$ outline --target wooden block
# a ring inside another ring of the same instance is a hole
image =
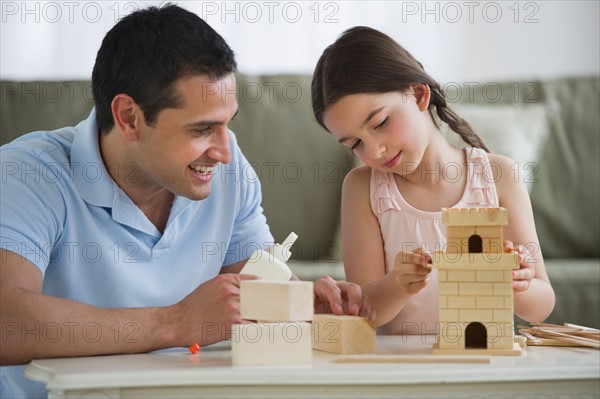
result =
[[[452,282],[472,282],[476,281],[476,277],[475,270],[448,270],[447,281]]]
[[[507,336],[497,337],[492,340],[493,341],[489,343],[489,346],[493,349],[512,349],[514,345],[515,341],[515,337],[511,335],[512,336]],[[517,341],[517,344],[521,345]]]
[[[464,347],[464,339],[460,336],[442,336],[444,337],[439,337],[437,342],[434,347],[437,347],[441,349],[450,350],[459,350]]]
[[[463,336],[463,325],[455,321],[449,322],[445,322],[441,321],[440,323],[439,332],[440,330],[438,337],[444,337],[452,341],[457,341],[457,337]]]
[[[280,322],[278,323],[261,323],[239,324],[234,325],[231,339],[232,355],[232,364],[236,366],[251,366],[297,364],[310,364],[312,360],[311,336],[310,323],[306,322]]]
[[[513,253],[467,253],[463,254],[436,252],[433,257],[433,262],[432,267],[449,270],[456,270],[460,269],[465,270],[509,270],[519,269],[518,255]]]
[[[442,221],[445,226],[502,226],[508,224],[507,212],[505,208],[499,207],[501,208],[442,208]]]
[[[475,226],[474,229],[474,234],[476,234],[482,237],[482,239],[489,238],[494,238],[501,239],[503,231],[502,232],[502,227],[498,226]]]
[[[507,309],[503,310],[497,309],[493,311],[493,317],[495,322],[505,322],[510,321],[514,319],[514,317],[512,309]],[[502,299],[502,303],[504,302]]]
[[[459,317],[457,321],[466,324],[473,322],[478,322],[485,323],[494,321],[493,312],[492,310],[479,310],[465,309],[461,309],[457,312],[459,312]]]
[[[340,316],[329,314],[319,314],[314,316],[312,327],[313,338],[312,345],[313,349],[340,354],[360,354],[375,353],[376,330],[373,322],[363,317],[344,315]]]
[[[438,270],[438,282],[446,282],[447,280],[447,270]]]
[[[463,247],[462,240],[454,238],[447,238],[447,242],[445,250],[446,253],[462,253],[463,251]]]
[[[466,282],[464,283],[459,283],[459,291],[460,295],[473,295],[471,296],[480,295],[492,295],[493,291],[493,283],[472,283]]]
[[[443,322],[457,322],[458,320],[458,310],[456,309],[440,309],[439,312],[439,320]]]
[[[466,244],[465,245],[463,238],[449,237],[448,236],[446,246],[445,244],[443,253],[444,252],[446,253],[461,254],[465,252]]]
[[[434,344],[432,352],[433,354],[448,355],[500,355],[517,356],[521,355],[521,346],[517,343],[513,343],[511,348],[503,349],[499,348],[483,349],[443,349],[439,344]]]
[[[447,308],[451,309],[468,308],[472,309],[475,308],[476,300],[477,297],[473,296],[448,296],[448,304]]]
[[[471,235],[476,234],[476,226],[446,226],[447,240],[448,243],[453,242],[461,242],[468,239]],[[450,251],[455,251],[456,247],[453,245],[448,245],[447,243],[445,250]]]
[[[275,321],[308,321],[312,320],[314,311],[313,286],[313,282],[293,281],[284,282],[280,281],[247,280],[240,283],[241,318],[248,320]]]
[[[504,272],[501,270],[477,270],[475,274],[476,274],[476,281],[481,282],[500,282],[504,281]]]
[[[438,290],[440,295],[457,295],[459,292],[459,284],[457,283],[439,282]]]
[[[497,297],[493,296],[478,296],[476,299],[476,309],[507,309],[506,304],[505,297],[501,296]]]
[[[501,238],[485,238],[483,242],[483,252],[491,254],[492,253],[503,253],[503,239]]]
[[[503,282],[501,283],[493,283],[493,295],[497,295],[502,296],[512,295],[513,291],[512,283],[510,282]]]

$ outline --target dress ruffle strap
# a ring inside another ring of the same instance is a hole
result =
[[[392,194],[392,184],[395,184],[392,173],[384,173],[377,170],[376,177],[376,185],[374,197],[374,210],[377,217],[384,212],[391,209],[401,210],[401,209],[397,201]]]
[[[469,152],[468,150],[469,156],[468,162],[472,169],[472,174],[468,177],[471,181],[471,188],[466,200],[467,204],[473,206],[483,206],[481,207],[495,206],[494,181],[492,172],[481,149],[472,148]]]

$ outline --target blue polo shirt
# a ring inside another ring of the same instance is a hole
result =
[[[273,242],[261,205],[261,189],[258,177],[239,149],[234,133],[230,133],[232,161],[217,168],[212,179],[210,196],[200,202],[177,196],[174,201],[164,233],[160,233],[110,176],[101,159],[95,114],[93,110],[88,119],[77,125],[50,132],[30,133],[1,148],[2,188],[0,195],[0,246],[25,258],[38,267],[43,274],[43,293],[51,296],[67,298],[100,307],[132,307],[165,306],[178,302],[201,284],[218,275],[223,267],[249,258],[256,249],[269,247]],[[33,397],[46,392],[21,375],[24,366],[1,368],[2,397]]]

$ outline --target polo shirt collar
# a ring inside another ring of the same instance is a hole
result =
[[[108,208],[112,208],[117,191],[121,191],[108,172],[101,157],[99,143],[98,130],[96,122],[96,111],[94,107],[87,119],[78,124],[75,128],[76,132],[71,149],[71,171],[75,185],[84,200],[91,205]]]
[[[160,233],[156,228],[111,177],[101,157],[98,132],[96,121],[96,112],[95,107],[86,120],[77,125],[76,132],[71,149],[71,172],[77,189],[84,200],[91,205],[111,209],[112,218],[117,222],[131,227],[155,237],[161,237]],[[166,235],[170,237],[176,235],[171,226],[177,224],[177,219],[193,201],[185,197],[175,196],[167,225],[163,239],[167,241]]]

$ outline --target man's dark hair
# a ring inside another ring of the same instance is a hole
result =
[[[96,119],[100,133],[108,133],[114,126],[110,103],[117,94],[123,93],[132,97],[143,111],[146,122],[150,125],[156,122],[159,112],[166,108],[174,108],[183,105],[175,90],[175,82],[184,76],[205,75],[217,79],[237,70],[237,66],[233,52],[222,37],[204,21],[196,15],[175,5],[167,4],[162,7],[152,7],[135,12],[121,19],[106,35],[98,52],[92,75],[92,87],[96,110]]]

